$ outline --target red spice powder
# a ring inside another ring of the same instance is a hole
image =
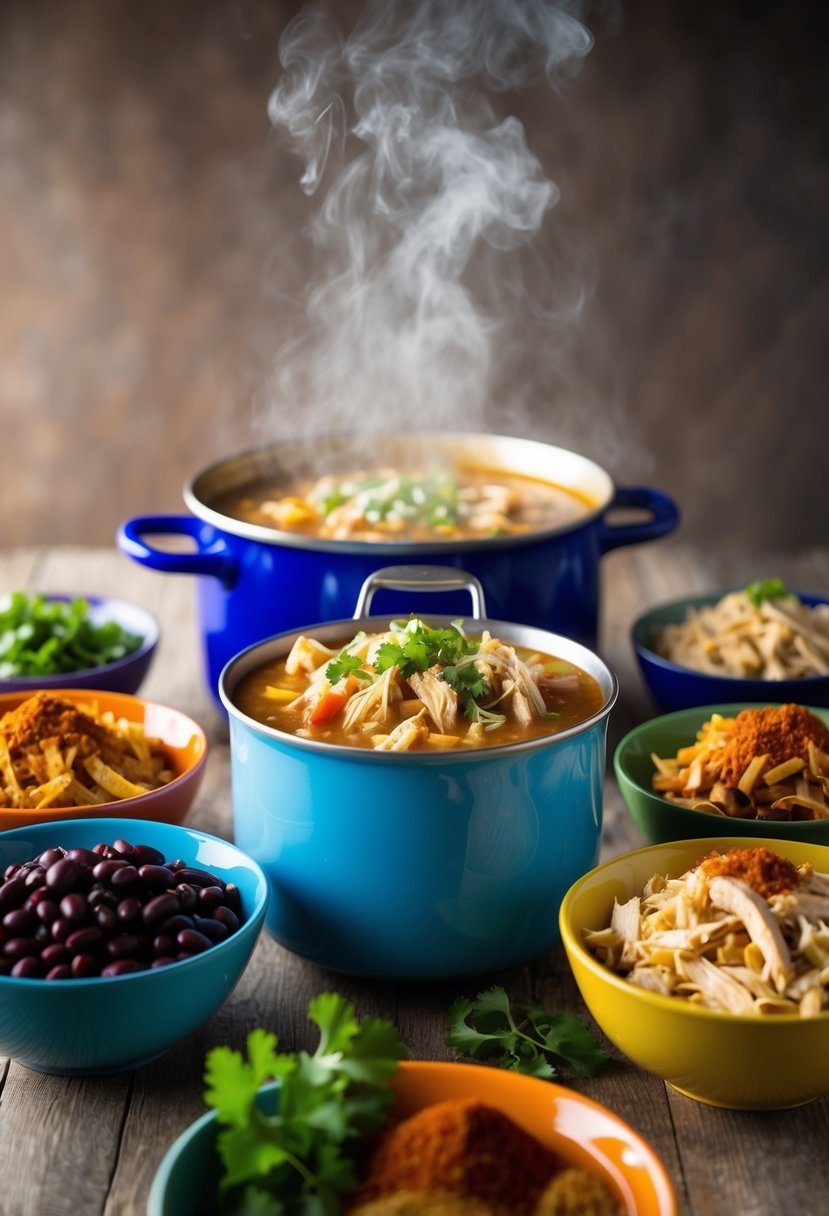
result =
[[[562,1165],[556,1155],[500,1111],[474,1099],[452,1099],[426,1107],[386,1132],[370,1159],[363,1182],[355,1198],[358,1204],[401,1191],[442,1191],[461,1196],[478,1198],[495,1206],[501,1206],[516,1216],[531,1212],[545,1186]]]
[[[822,750],[829,751],[829,729],[805,707],[787,703],[777,708],[747,709],[737,714],[722,756],[721,780],[727,785],[736,786],[754,756],[769,754],[769,759],[764,767],[766,771],[796,756],[808,764],[808,743],[810,739]]]
[[[801,884],[804,877],[794,864],[765,847],[754,847],[745,849],[733,848],[723,854],[711,852],[697,865],[709,878],[717,875],[736,878],[742,880],[764,898],[768,898],[772,895],[784,893]]]

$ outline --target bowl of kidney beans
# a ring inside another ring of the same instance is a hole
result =
[[[129,819],[95,819],[46,823],[0,833],[0,1053],[41,1071],[85,1076],[134,1068],[157,1057],[204,1022],[228,996],[243,972],[261,930],[267,901],[267,882],[257,863],[229,842],[185,826]]]

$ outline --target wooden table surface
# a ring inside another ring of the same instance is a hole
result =
[[[259,1024],[277,1031],[283,1048],[311,1047],[315,1041],[305,1015],[314,994],[333,987],[353,1001],[360,1015],[371,1013],[395,1020],[415,1059],[447,1059],[453,1055],[443,1044],[447,1007],[457,995],[473,995],[492,982],[503,984],[511,996],[588,1017],[559,947],[528,965],[481,980],[433,984],[392,985],[340,976],[298,959],[263,934],[240,984],[225,1005],[199,1030],[160,1059],[131,1073],[93,1080],[51,1077],[0,1058],[0,1216],[112,1216],[144,1212],[152,1177],[168,1145],[202,1110],[202,1074],[205,1051],[219,1042],[241,1047],[248,1031]],[[655,1146],[675,1182],[683,1212],[707,1216],[773,1216],[829,1211],[829,1099],[788,1111],[751,1113],[714,1109],[684,1098],[614,1053],[614,1065],[594,1079],[578,1082],[577,1088],[617,1112]],[[192,580],[146,572],[111,549],[49,548],[0,551],[0,591],[20,588],[119,595],[152,609],[161,621],[162,642],[142,694],[185,710],[207,727],[211,747],[204,785],[188,822],[225,837],[231,834],[228,731],[203,687]],[[617,552],[603,559],[605,612],[599,649],[621,677],[622,693],[610,721],[609,752],[627,728],[651,715],[628,645],[629,623],[644,606],[682,592],[739,584],[753,578],[780,575],[795,589],[829,592],[829,550],[727,557],[667,541]],[[608,774],[601,854],[606,857],[643,844]]]

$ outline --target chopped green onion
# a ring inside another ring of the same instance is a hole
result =
[[[114,662],[139,649],[143,638],[125,630],[116,622],[95,623],[90,613],[90,604],[80,596],[70,601],[51,600],[39,594],[28,596],[18,590],[0,599],[0,678],[54,675],[97,667]]]

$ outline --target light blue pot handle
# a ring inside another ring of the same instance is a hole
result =
[[[117,543],[120,550],[140,564],[156,571],[216,577],[228,588],[235,582],[238,574],[238,565],[220,536],[213,539],[206,546],[202,539],[203,522],[191,516],[148,515],[136,517],[123,523],[117,532]],[[187,536],[195,542],[197,552],[179,553],[156,549],[147,543],[144,536],[153,534]]]
[[[657,490],[646,487],[617,487],[613,498],[599,524],[598,536],[600,551],[604,553],[620,547],[658,538],[675,530],[680,521],[680,512],[676,503],[668,496]],[[613,525],[605,521],[605,515],[617,508],[636,508],[650,512],[653,518],[643,521]]]

